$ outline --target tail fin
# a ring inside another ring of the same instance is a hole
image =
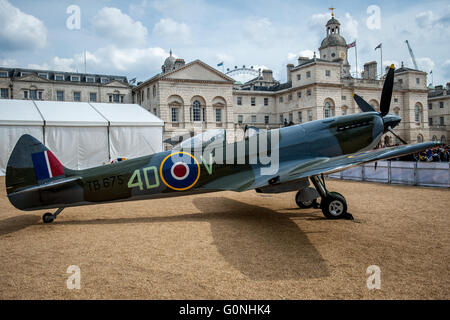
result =
[[[7,194],[32,186],[39,185],[55,179],[64,177],[66,168],[64,167],[51,151],[46,148],[40,141],[29,135],[25,134],[20,137],[13,150],[8,162],[6,172],[6,186]]]

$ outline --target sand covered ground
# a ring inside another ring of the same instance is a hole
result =
[[[65,209],[53,224],[43,224],[41,218],[43,211],[22,212],[12,207],[6,197],[3,176],[0,180],[0,299],[299,299],[420,299],[450,299],[450,190],[444,189],[398,186],[359,182],[327,181],[328,190],[338,191],[346,197],[350,214],[354,214],[355,220],[326,221],[319,209],[297,209],[294,200],[295,193],[272,195],[257,194],[253,191],[241,193],[223,192],[175,198],[90,206]],[[81,269],[81,290],[70,290],[66,288],[67,267],[75,264]],[[366,270],[369,265],[378,265],[381,270],[381,289],[368,291]]]

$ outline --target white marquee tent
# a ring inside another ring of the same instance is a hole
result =
[[[17,100],[0,100],[0,176],[5,174],[7,162],[14,146],[22,134],[28,133],[44,143],[59,159],[67,167],[73,169],[81,169],[101,165],[119,157],[131,158],[163,151],[163,121],[136,104],[123,104],[68,102]]]

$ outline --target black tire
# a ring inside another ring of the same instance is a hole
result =
[[[324,215],[327,219],[341,219],[346,217],[347,213],[347,204],[345,198],[340,194],[336,192],[329,192],[326,198],[321,200],[321,208]]]
[[[304,209],[315,207],[317,204],[317,199],[315,199],[311,201],[302,201],[298,200],[299,197],[302,191],[298,191],[295,197],[296,204],[297,204],[299,208]]]
[[[44,214],[42,218],[44,223],[52,223],[54,220],[54,215],[48,212]]]

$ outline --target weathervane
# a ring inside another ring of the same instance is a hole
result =
[[[330,7],[329,10],[331,10],[331,16],[334,17],[334,10],[335,8],[334,7]]]

